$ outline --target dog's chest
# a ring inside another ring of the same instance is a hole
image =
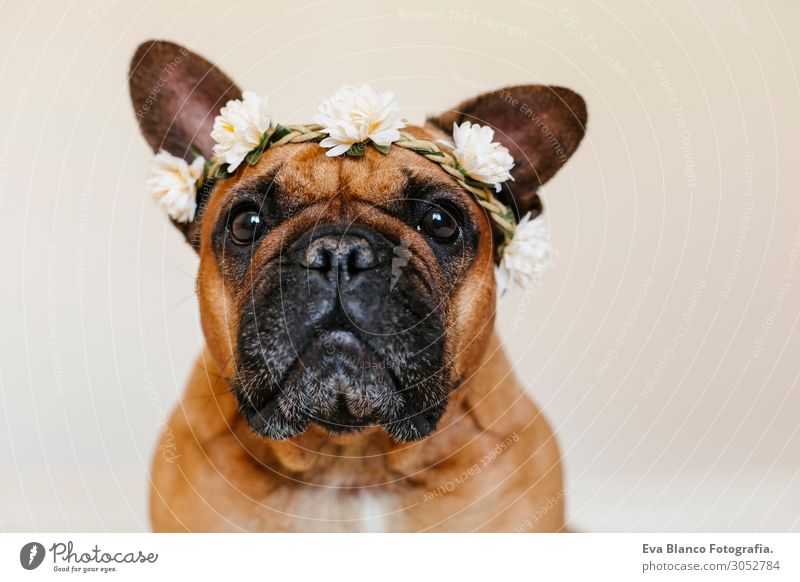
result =
[[[395,512],[396,501],[391,494],[373,489],[345,489],[332,487],[330,488],[315,488],[301,496],[295,496],[292,505],[293,512],[307,525],[306,531],[350,531],[376,533],[392,531],[392,523]]]
[[[387,532],[391,530],[390,526],[392,507],[391,499],[387,496],[379,493],[369,492],[359,492],[351,501],[353,507],[353,511],[351,515],[356,516],[356,520],[352,524],[358,530],[363,532],[376,533]]]

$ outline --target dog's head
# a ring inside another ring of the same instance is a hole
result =
[[[268,149],[256,165],[244,165],[233,177],[221,179],[198,194],[199,209],[192,223],[177,224],[200,255],[198,290],[204,332],[210,351],[230,381],[241,411],[254,431],[269,438],[286,438],[303,432],[312,421],[338,433],[378,424],[398,441],[418,440],[434,430],[455,388],[477,368],[493,325],[495,298],[493,228],[485,211],[467,191],[437,164],[412,151],[393,147],[387,155],[367,147],[364,157],[328,157],[318,144],[297,144]],[[425,139],[445,139],[454,122],[469,120],[491,127],[516,160],[512,183],[497,195],[518,214],[542,212],[537,191],[573,153],[585,132],[586,112],[582,98],[565,88],[541,86],[520,86],[484,94],[407,131]],[[133,57],[130,80],[133,104],[142,131],[153,150],[164,149],[190,162],[192,145],[211,158],[213,120],[227,100],[241,97],[237,85],[210,63],[180,46],[160,41],[144,43]]]

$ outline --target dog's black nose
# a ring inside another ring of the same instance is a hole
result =
[[[372,246],[368,240],[360,236],[347,234],[327,235],[314,239],[308,246],[304,254],[302,262],[303,266],[312,270],[319,271],[332,279],[341,275],[347,277],[376,266],[376,257]]]

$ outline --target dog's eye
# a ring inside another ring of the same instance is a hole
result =
[[[258,211],[255,207],[247,206],[233,211],[229,225],[229,231],[234,241],[238,244],[251,244],[263,234],[264,230],[264,223]]]
[[[460,213],[457,208],[451,204],[445,203],[441,203],[432,206],[426,210],[418,229],[435,239],[441,242],[449,242],[454,240],[458,236],[460,229],[459,221]]]

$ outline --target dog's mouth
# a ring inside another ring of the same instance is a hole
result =
[[[357,335],[351,331],[335,329],[322,331],[303,352],[289,372],[280,391],[284,415],[307,416],[310,421],[316,422],[335,432],[344,432],[358,429],[377,422],[389,423],[401,413],[403,400],[401,391],[387,367]]]
[[[432,432],[444,409],[446,391],[439,391],[439,400],[420,399],[418,392],[432,381],[439,387],[439,370],[419,387],[406,385],[395,373],[396,364],[382,358],[357,333],[344,329],[321,330],[288,368],[284,376],[277,382],[271,382],[268,372],[261,378],[273,387],[265,399],[263,389],[242,398],[247,392],[245,384],[240,385],[237,391],[242,409],[252,430],[268,438],[284,439],[304,432],[310,423],[315,423],[334,433],[358,431],[370,426],[379,425],[398,441],[418,440]]]

